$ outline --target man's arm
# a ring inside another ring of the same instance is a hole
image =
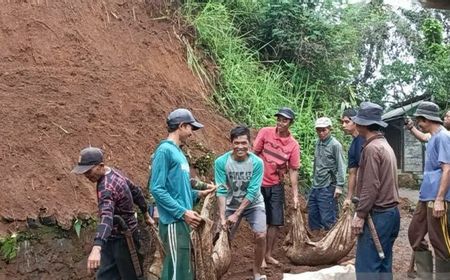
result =
[[[298,170],[296,169],[289,169],[289,174],[291,186],[292,194],[293,195],[294,209],[297,209],[298,205]]]
[[[263,149],[264,145],[265,128],[262,128],[258,133],[253,143],[253,152],[257,155],[259,156],[261,153]]]
[[[362,184],[361,186],[357,186],[361,189],[359,200],[360,200],[356,209],[356,215],[361,219],[365,219],[372,208],[374,204],[381,185],[380,178],[379,179],[380,158],[375,149],[371,149],[370,147],[365,147],[365,159],[366,161],[363,176],[361,180]]]
[[[98,207],[100,214],[100,223],[97,225],[96,234],[94,238],[94,245],[92,249],[88,258],[87,265],[88,272],[90,273],[99,267],[101,259],[101,251],[102,247],[106,242],[111,233],[113,222],[114,205],[115,205],[112,195],[112,191],[104,186],[100,186],[100,190],[98,196]]]
[[[100,214],[100,222],[97,226],[96,234],[94,238],[94,245],[102,246],[106,241],[109,236],[110,236],[113,224],[113,220],[114,206],[115,204],[112,195],[112,190],[104,188],[99,191],[98,198],[98,207]]]
[[[157,151],[153,160],[151,179],[150,181],[149,190],[152,194],[156,202],[158,207],[163,209],[167,211],[171,216],[177,219],[181,219],[186,211],[187,210],[178,203],[169,193],[166,188],[167,174],[168,174],[170,157],[167,150],[161,150]]]
[[[342,194],[344,183],[345,185],[345,177],[346,171],[345,160],[343,152],[342,146],[339,142],[335,147],[334,152],[335,150],[335,155],[337,167],[337,173],[336,180],[337,180],[336,184],[337,184],[335,192],[335,197],[341,194]]]
[[[348,184],[348,192],[346,197],[346,201],[345,203],[349,205],[351,202],[352,197],[355,190],[356,183],[356,179],[358,167],[354,167],[349,169]]]
[[[406,128],[412,133],[415,138],[421,142],[428,142],[431,136],[429,135],[431,134],[426,134],[420,131],[414,126],[414,122],[410,119],[408,119],[406,124],[405,125]]]
[[[212,183],[209,184],[200,180],[196,178],[192,178],[190,179],[191,187],[197,190],[202,190],[213,189],[217,187]]]
[[[137,205],[142,213],[144,214],[147,213],[148,206],[140,186],[135,185],[128,177],[125,177],[126,181],[132,195],[133,201],[133,203]]]
[[[224,196],[218,196],[219,215],[220,221],[223,228],[224,229],[226,229],[226,222],[225,211],[226,197]]]
[[[215,160],[214,166],[215,182],[218,187],[216,193],[217,198],[218,196],[219,215],[222,227],[225,229],[226,225],[225,211],[226,207],[226,197],[228,193],[228,189],[226,185],[226,181],[225,162],[223,156],[222,156]]]

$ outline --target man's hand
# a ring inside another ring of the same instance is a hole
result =
[[[208,188],[204,190],[198,191],[198,195],[200,198],[204,198],[209,194],[213,192],[215,192],[217,187],[215,185],[211,185],[214,186],[210,188],[208,187]],[[210,185],[208,184],[209,187]]]
[[[237,211],[231,215],[227,218],[227,224],[230,226],[234,226],[237,222],[239,218],[240,215]]]
[[[434,205],[433,211],[433,215],[435,218],[439,218],[443,216],[445,213],[445,208],[444,201],[442,200],[435,200]]]
[[[155,226],[155,221],[153,220],[148,212],[147,211],[144,215],[144,219],[146,224],[149,226]]]
[[[335,188],[334,197],[336,199],[338,199],[342,193],[342,189],[341,187],[337,187]]]
[[[409,130],[411,130],[414,126],[414,122],[411,118],[407,117],[406,119],[405,117],[404,124],[405,122],[405,127]]]
[[[91,274],[100,266],[101,254],[101,246],[95,245],[97,246],[93,246],[93,247],[88,258],[87,265],[87,269],[89,274]]]
[[[343,203],[343,209],[348,209],[346,208],[350,207],[351,203],[352,203],[350,198],[346,198]]]
[[[217,187],[213,182],[209,182],[211,183],[207,184],[207,189],[215,189],[213,190],[217,189]]]
[[[355,214],[355,215],[352,221],[352,232],[355,236],[361,234],[363,231],[364,224],[365,220],[360,218]]]
[[[195,229],[196,228],[199,226],[202,221],[202,220],[201,216],[197,213],[193,211],[189,210],[185,210],[187,211],[184,214],[184,218],[185,222]]]
[[[227,220],[225,217],[221,217],[220,220],[220,222],[222,229],[226,231],[227,229],[228,231],[228,227]]]

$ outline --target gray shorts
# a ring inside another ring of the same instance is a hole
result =
[[[237,222],[231,230],[232,232],[232,237],[237,230],[242,219],[242,217],[245,217],[251,228],[254,233],[265,233],[267,229],[266,224],[266,215],[265,208],[263,207],[252,207],[254,208],[246,209],[244,210],[242,215],[239,218]],[[227,209],[225,214],[227,218],[235,212],[235,210],[233,210]]]

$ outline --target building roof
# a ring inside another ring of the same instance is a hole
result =
[[[382,119],[387,122],[393,120],[404,117],[406,115],[411,115],[413,111],[423,100],[422,100],[394,109],[386,113],[382,116]]]

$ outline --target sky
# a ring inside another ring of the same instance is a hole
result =
[[[413,3],[414,1],[416,6],[418,2],[418,0],[384,0],[384,3],[387,4],[391,5],[395,7],[399,7],[403,8],[410,9],[413,7]],[[371,2],[368,0],[348,0],[349,3],[367,2]]]

